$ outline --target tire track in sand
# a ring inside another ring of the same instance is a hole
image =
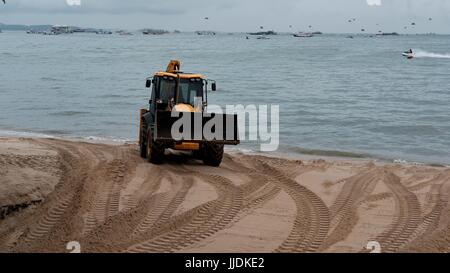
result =
[[[441,173],[435,177],[435,183],[431,187],[428,198],[429,199],[427,203],[424,207],[424,209],[431,206],[431,211],[422,218],[422,221],[409,239],[407,245],[403,249],[418,242],[434,233],[438,228],[441,217],[449,203],[450,186],[446,185],[450,179],[450,173],[448,172],[446,173]]]
[[[49,211],[43,218],[43,223],[36,228],[36,231],[31,230],[31,239],[35,239],[36,232],[42,238],[44,231],[48,233],[52,228],[50,226],[60,225],[59,221],[66,221],[60,224],[71,225],[70,229],[73,235],[82,233],[88,228],[97,224],[97,219],[89,215],[83,219],[76,219],[72,216],[81,212],[83,208],[83,203],[90,202],[89,198],[85,198],[91,194],[88,186],[94,184],[98,188],[97,183],[101,185],[101,179],[107,177],[108,172],[100,174],[99,170],[105,170],[101,167],[108,164],[104,152],[111,149],[106,149],[106,145],[97,145],[86,143],[79,144],[68,141],[51,140],[35,140],[38,144],[47,146],[49,149],[57,151],[62,158],[62,167],[61,172],[63,175],[61,182],[57,185],[61,188],[54,193],[59,193],[56,198],[52,198]],[[119,166],[116,162],[110,170],[112,174],[116,174],[122,170],[127,169],[123,166]],[[108,202],[109,207],[114,208],[118,206],[117,196],[112,196]],[[78,225],[72,226],[73,221],[79,221],[84,222],[84,225]],[[70,232],[61,227],[61,232]],[[71,216],[65,216],[70,211]],[[58,234],[53,234],[50,236],[55,236]],[[83,194],[87,191],[88,195]],[[112,213],[113,209],[108,212]],[[120,175],[118,177],[124,177]],[[117,178],[111,179],[116,180]]]
[[[277,170],[271,167],[264,162],[260,161],[261,168],[265,174],[271,178],[271,182],[278,186],[290,196],[295,202],[297,209],[297,215],[290,234],[280,246],[274,252],[315,252],[320,248],[328,232],[330,220],[329,210],[323,201],[314,193],[305,187],[299,184],[295,181],[287,177]]]
[[[69,194],[69,195],[61,197],[58,202],[52,204],[52,207],[47,211],[43,217],[39,219],[37,223],[31,228],[25,240],[26,243],[39,239],[44,236],[49,234],[53,227],[59,222],[66,210],[69,206],[74,196],[73,194]]]
[[[374,240],[377,241],[382,245],[383,252],[397,252],[401,247],[405,245],[418,227],[421,221],[421,209],[420,204],[416,196],[405,187],[401,182],[400,178],[387,169],[383,169],[383,182],[388,186],[393,193],[396,201],[396,206],[397,214],[393,222],[389,228]]]
[[[84,225],[82,233],[86,234],[93,230],[97,226],[105,222],[105,220],[119,213],[120,195],[122,185],[125,179],[125,176],[128,168],[121,158],[116,158],[110,162],[104,162],[99,164],[98,168],[91,177],[94,184],[100,178],[102,182],[98,181],[99,187],[97,191],[97,194],[94,198],[94,203],[92,207],[92,211],[89,211],[84,218]]]
[[[133,179],[128,183],[126,187],[122,189],[121,196],[123,198],[122,203],[123,211],[129,211],[136,208],[143,202],[147,203],[152,200],[150,199],[160,187],[162,179],[162,171],[158,166],[154,166],[150,169],[146,168],[147,162],[138,165],[134,173],[136,175],[141,176],[141,178]]]
[[[125,218],[131,221],[131,228],[128,232],[134,236],[126,236],[118,240],[115,237],[114,245],[111,245],[106,248],[99,243],[91,249],[106,251],[106,249],[113,249],[118,252],[126,250],[130,252],[171,252],[177,250],[167,250],[167,241],[162,247],[152,242],[164,235],[178,233],[177,237],[189,236],[188,227],[195,225],[201,226],[208,225],[204,231],[197,231],[199,236],[192,241],[193,244],[198,240],[208,237],[207,230],[211,230],[212,225],[208,223],[212,215],[217,213],[222,203],[218,202],[227,191],[222,189],[219,193],[219,199],[206,203],[175,216],[170,217],[178,207],[180,202],[184,200],[185,194],[191,186],[187,183],[183,183],[185,188],[173,188],[169,191],[154,194],[143,200],[137,208],[131,213],[134,215],[138,214],[137,218],[133,216]],[[198,176],[191,173],[184,175],[182,167],[178,170],[178,175],[183,175],[185,179],[190,180]],[[155,210],[163,198],[172,200],[172,205],[162,205],[155,214]],[[199,214],[203,216],[202,222],[197,221]],[[126,217],[127,211],[121,211],[122,217]],[[180,198],[169,197],[176,193]],[[111,218],[115,221],[120,221],[121,215],[118,215],[119,219]],[[209,178],[220,184],[217,178]],[[176,175],[170,172],[167,172],[171,176]],[[110,234],[102,237],[107,239]],[[218,218],[222,217],[219,211]],[[162,180],[168,177],[162,176]],[[162,219],[162,221],[157,220],[157,218]],[[173,244],[177,244],[176,239]],[[218,229],[222,228],[219,224]],[[200,223],[192,223],[196,221]],[[212,184],[212,181],[207,182]],[[142,219],[145,219],[144,224]],[[182,199],[177,201],[175,199]]]
[[[351,232],[357,221],[357,217],[356,213],[358,207],[373,190],[378,182],[378,176],[380,172],[375,168],[371,168],[361,173],[345,179],[340,180],[345,184],[332,206],[330,208],[331,217],[330,230],[322,249],[320,250],[324,250],[330,247],[334,244],[346,238]]]
[[[218,199],[209,202],[183,214],[176,218],[186,218],[182,223],[170,230],[141,243],[135,244],[128,248],[126,252],[172,252],[187,247],[195,242],[206,238],[214,234],[225,227],[232,222],[241,209],[243,201],[242,191],[229,180],[221,176],[204,174],[198,173],[198,176],[215,187],[219,195]],[[175,218],[174,223],[178,222]]]
[[[140,222],[134,231],[132,235],[133,237],[137,237],[142,234],[144,234],[153,228],[156,224],[160,225],[168,222],[170,218],[179,206],[183,201],[186,195],[192,186],[194,182],[192,176],[187,178],[180,178],[182,182],[180,186],[172,193],[165,193],[158,196],[153,201],[154,205],[152,209],[148,212],[146,217]]]
[[[58,226],[65,225],[65,215],[69,209],[76,206],[74,198],[86,179],[89,166],[86,162],[81,160],[84,154],[79,148],[73,147],[68,142],[65,146],[52,140],[33,140],[31,141],[48,147],[53,150],[57,151],[59,156],[59,167],[61,175],[60,180],[53,193],[49,195],[46,201],[40,207],[35,217],[32,217],[28,223],[24,223],[29,227],[17,241],[17,248],[25,247],[29,247],[33,245],[35,241],[39,241],[45,238],[56,236],[58,232],[55,230]],[[62,226],[58,231],[65,229]]]

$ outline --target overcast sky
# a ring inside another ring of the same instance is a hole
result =
[[[12,24],[64,24],[88,27],[140,29],[145,27],[183,30],[252,31],[257,30],[260,26],[278,31],[288,31],[307,30],[311,24],[313,30],[318,30],[326,32],[358,32],[363,28],[371,32],[375,32],[379,30],[405,32],[404,26],[408,26],[407,32],[427,32],[450,33],[450,0],[271,0],[129,0],[81,0],[81,5],[70,6],[66,2],[76,2],[80,0],[7,0],[7,5],[0,4],[0,22]],[[348,23],[350,18],[355,18],[356,22]],[[416,23],[415,28],[410,24]]]

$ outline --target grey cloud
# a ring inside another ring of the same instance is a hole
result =
[[[81,0],[82,5],[78,6],[69,6],[65,0],[37,0],[33,1],[21,0],[9,0],[8,5],[4,7],[6,12],[25,13],[69,13],[73,14],[100,13],[118,14],[137,13],[164,14],[179,14],[184,13],[184,9],[179,5],[170,5],[169,1],[157,0],[150,1],[140,0],[129,1],[113,0]]]
[[[222,1],[192,0],[188,2],[181,0],[93,0],[81,0],[81,6],[69,6],[65,0],[36,0],[32,1],[26,0],[9,0],[7,5],[4,11],[11,12],[31,12],[38,13],[42,12],[51,13],[57,12],[66,13],[112,13],[116,14],[139,13],[176,14],[185,13],[197,9],[212,8],[219,9],[232,7],[239,2],[234,0]]]
[[[207,29],[229,31],[245,31],[254,30],[261,25],[279,31],[289,31],[288,25],[293,25],[295,30],[303,30],[309,25],[313,25],[316,29],[328,32],[351,32],[358,31],[363,27],[371,31],[377,31],[375,24],[382,25],[385,31],[402,31],[404,25],[413,20],[420,22],[426,22],[428,17],[434,17],[433,24],[418,24],[417,30],[425,32],[433,31],[448,32],[447,27],[450,23],[450,0],[382,0],[382,6],[376,7],[369,7],[365,0],[233,0],[81,0],[82,5],[78,7],[71,7],[67,5],[65,0],[8,0],[8,4],[0,6],[0,21],[6,21],[10,23],[51,23],[55,22],[73,24],[80,22],[102,26],[125,27],[134,28],[148,26],[156,26],[165,28],[186,30]],[[359,18],[355,24],[347,24],[348,18]],[[207,16],[211,19],[207,22],[201,19]]]

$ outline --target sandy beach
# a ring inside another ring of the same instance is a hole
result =
[[[294,160],[236,153],[226,155],[220,168],[208,167],[186,155],[170,153],[163,165],[153,165],[140,158],[136,145],[128,144],[117,145],[88,143],[55,139],[0,138],[0,252],[69,252],[66,248],[68,241],[80,242],[82,252],[339,252],[366,252],[365,247],[369,241],[379,241],[383,252],[450,252],[450,168],[429,166],[391,164],[362,160],[358,161],[329,159],[311,160]]]

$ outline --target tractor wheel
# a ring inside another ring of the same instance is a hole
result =
[[[140,156],[145,159],[147,156],[147,146],[144,140],[142,139],[140,143]]]
[[[202,149],[197,150],[193,151],[192,152],[192,157],[195,159],[202,160],[203,158],[203,153]]]
[[[150,130],[148,130],[147,136],[146,155],[148,162],[155,164],[161,164],[164,158],[164,154],[165,150],[163,146],[157,142],[153,141],[152,135]]]
[[[224,145],[222,144],[205,144],[203,148],[203,161],[205,165],[216,167],[219,167],[222,161],[224,153]]]

